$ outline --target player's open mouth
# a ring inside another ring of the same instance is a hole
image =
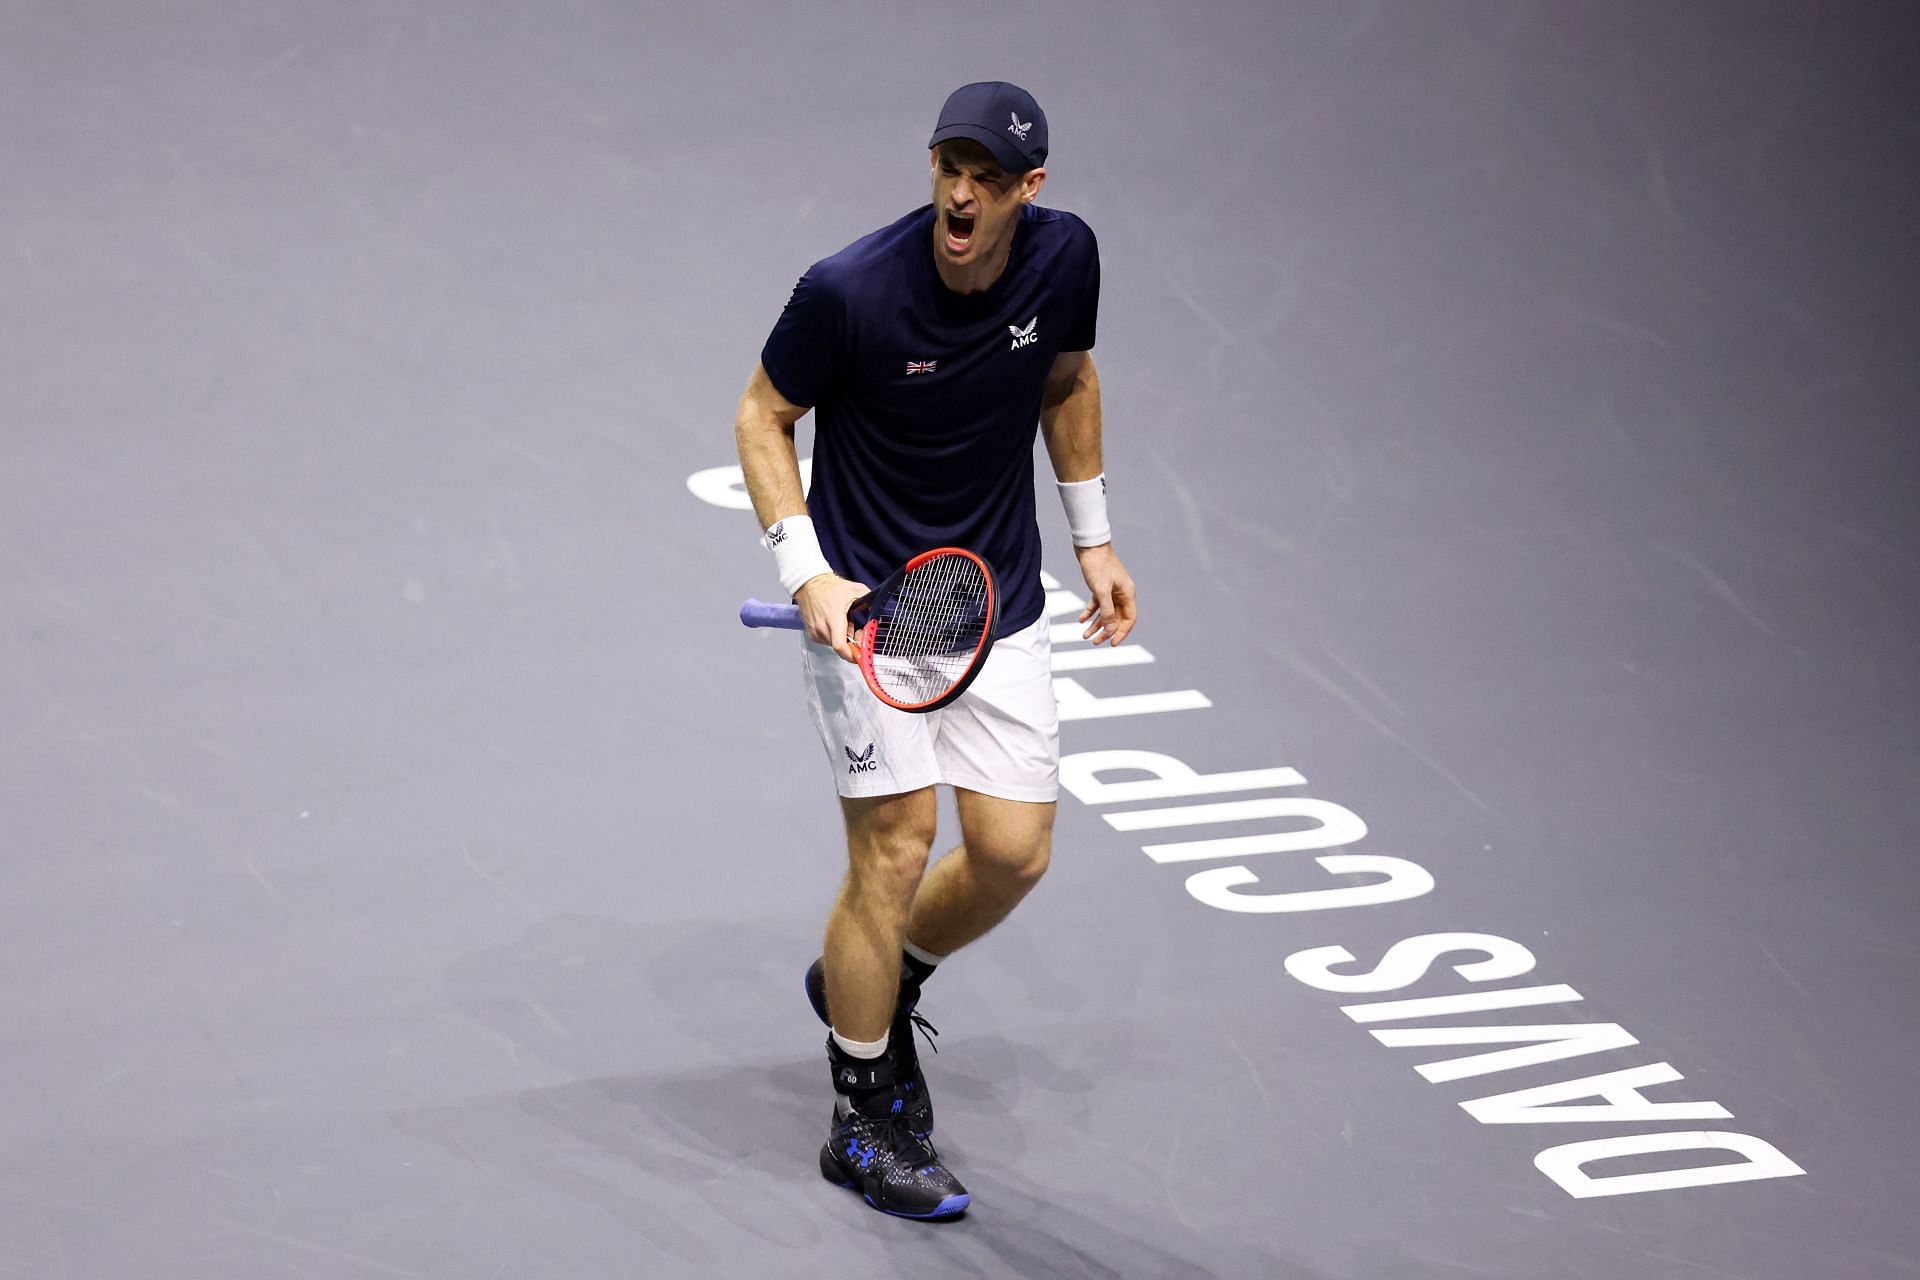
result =
[[[956,253],[964,252],[969,245],[974,230],[975,218],[954,213],[950,211],[946,215],[947,245],[950,250]]]

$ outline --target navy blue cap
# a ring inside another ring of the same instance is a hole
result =
[[[970,83],[954,91],[944,104],[929,144],[930,148],[948,139],[966,138],[986,146],[1005,169],[1018,173],[1044,164],[1048,153],[1048,128],[1045,115],[1031,94],[1016,85],[999,81]]]

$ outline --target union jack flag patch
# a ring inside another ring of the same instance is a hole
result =
[[[909,361],[906,365],[906,375],[910,376],[915,374],[930,373],[936,371],[938,361]]]

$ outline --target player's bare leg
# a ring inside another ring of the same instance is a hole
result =
[[[955,787],[955,793],[962,832],[962,844],[941,857],[928,874],[913,902],[905,936],[918,948],[942,957],[981,937],[1001,921],[1037,883],[1048,867],[1056,805],[1003,799]]]
[[[833,1029],[848,1041],[873,1042],[887,1037],[900,985],[902,944],[910,909],[924,873],[937,824],[936,794],[931,787],[899,796],[841,799],[847,835],[848,870],[828,923],[823,954],[827,1004],[832,1011]]]

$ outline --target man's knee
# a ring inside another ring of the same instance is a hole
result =
[[[847,802],[849,878],[857,887],[893,898],[908,899],[924,874],[937,826],[937,809],[929,792],[922,798],[918,793],[863,803]]]
[[[964,845],[974,873],[1022,892],[1038,883],[1050,863],[1052,826],[1056,806],[1010,801],[963,792],[960,803]]]
[[[1032,888],[1044,875],[1050,863],[1051,845],[1050,832],[1043,831],[1014,837],[999,835],[992,838],[968,840],[964,848],[976,875],[999,883],[1010,889],[1023,893]]]

